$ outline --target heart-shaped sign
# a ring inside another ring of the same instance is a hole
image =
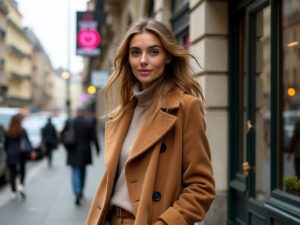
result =
[[[101,41],[101,37],[99,33],[94,29],[89,29],[89,30],[84,28],[79,31],[77,37],[78,45],[82,48],[86,50],[90,50],[94,49],[98,47]]]

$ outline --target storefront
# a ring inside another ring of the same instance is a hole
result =
[[[300,224],[300,181],[290,177],[296,176],[296,167],[299,171],[299,159],[294,159],[299,153],[295,153],[298,144],[297,137],[293,139],[296,122],[300,120],[300,0],[235,0],[229,2],[229,84],[229,133],[229,179],[228,202],[228,224],[267,225],[292,225]]]

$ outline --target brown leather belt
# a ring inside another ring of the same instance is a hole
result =
[[[134,215],[126,210],[123,209],[119,207],[114,206],[112,211],[115,215],[116,214],[117,217],[124,218],[130,218],[134,219],[135,217]]]

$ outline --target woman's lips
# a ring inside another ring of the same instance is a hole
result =
[[[150,74],[151,70],[139,70],[140,75],[143,76],[148,76]]]

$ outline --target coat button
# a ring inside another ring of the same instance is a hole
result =
[[[160,192],[154,192],[152,196],[152,199],[155,201],[159,201],[161,199],[161,195]]]
[[[160,153],[164,153],[166,151],[167,147],[164,143],[162,143],[160,149]]]

